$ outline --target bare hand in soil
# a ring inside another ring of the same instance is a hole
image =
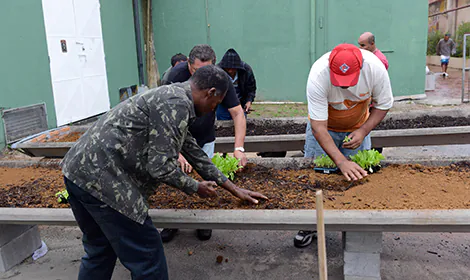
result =
[[[191,173],[192,169],[192,167],[187,161],[180,153],[179,156],[178,161],[180,165],[183,172],[187,173]]]
[[[252,102],[248,102],[245,104],[245,108],[244,108],[246,113],[250,113],[252,104]]]
[[[234,150],[234,157],[240,160],[240,163],[238,163],[242,166],[246,166],[247,163],[247,159],[245,153],[244,153],[240,151],[236,150],[235,152]]]
[[[268,200],[268,198],[260,193],[237,187],[233,192],[233,196],[234,195],[239,198],[243,201],[247,201],[254,204],[258,204],[258,200],[254,198]]]
[[[357,180],[362,179],[362,178],[367,176],[367,172],[360,167],[360,166],[355,163],[351,161],[346,160],[337,164],[338,168],[341,170],[342,174],[346,177],[348,181],[353,180]]]
[[[360,130],[356,130],[352,132],[352,133],[348,135],[351,140],[347,142],[343,143],[343,148],[348,149],[355,149],[359,147],[362,143],[366,135]]]
[[[204,182],[200,182],[199,181],[197,194],[202,198],[214,197],[218,196],[218,195],[215,189],[213,188],[217,186],[217,185],[215,182],[211,181],[202,181]]]

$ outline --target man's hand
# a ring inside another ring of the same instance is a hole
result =
[[[192,167],[182,155],[183,154],[179,154],[178,163],[179,161],[182,171],[186,173],[190,173],[192,171]]]
[[[237,197],[244,201],[247,201],[254,204],[258,204],[258,200],[255,198],[268,200],[268,198],[260,193],[237,187],[233,190],[232,194]]]
[[[252,102],[250,101],[246,103],[244,109],[246,113],[249,113],[252,106]]]
[[[237,150],[233,152],[234,156],[234,157],[240,160],[240,165],[242,166],[246,166],[247,163],[247,159],[245,153],[244,153],[240,151]]]
[[[343,143],[343,148],[348,149],[354,149],[359,148],[366,136],[366,134],[360,129],[354,131],[350,134],[347,136],[351,139],[349,142]]]
[[[215,182],[211,181],[203,181],[201,182],[200,183],[199,181],[197,194],[202,198],[214,197],[219,196],[214,188],[218,185]]]
[[[360,166],[353,162],[348,160],[345,160],[337,164],[338,167],[349,182],[351,179],[355,181],[367,176],[367,172],[360,167]]]

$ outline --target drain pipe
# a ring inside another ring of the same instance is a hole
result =
[[[140,0],[133,0],[133,8],[134,22],[135,36],[138,65],[138,73],[139,81],[140,85],[144,85],[144,80],[142,52],[141,32],[139,14],[139,6],[138,1]]]

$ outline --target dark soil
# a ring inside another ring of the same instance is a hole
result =
[[[387,120],[380,123],[375,130],[403,129],[416,128],[443,127],[466,126],[470,126],[470,118],[461,117],[453,118],[455,117],[445,116],[440,117],[434,116],[424,116],[413,119],[395,120],[391,118]]]
[[[446,116],[442,117],[434,116],[423,116],[413,119],[409,119],[399,120],[389,119],[380,123],[375,129],[376,130],[402,129],[419,128],[442,127],[465,126],[470,126],[470,118],[461,117],[455,118]],[[274,135],[297,134],[303,134],[306,130],[306,125],[292,122],[285,122],[280,126],[280,121],[272,120],[266,120],[261,127],[247,122],[247,129],[246,136],[263,135]],[[216,137],[225,137],[234,136],[234,127],[224,127],[216,129]]]
[[[261,192],[268,197],[269,201],[260,201],[259,206],[243,203],[221,188],[218,189],[219,197],[201,200],[197,195],[189,196],[174,188],[164,185],[159,187],[154,195],[149,198],[150,207],[156,209],[315,209],[315,190],[324,189],[325,201],[325,208],[330,209],[470,209],[470,162],[463,162],[445,167],[430,167],[417,164],[411,165],[392,165],[383,167],[379,172],[371,174],[361,181],[351,184],[340,174],[322,174],[314,172],[312,168],[299,170],[279,170],[252,165],[247,166],[234,180],[235,184],[250,190]],[[42,207],[57,208],[68,207],[68,204],[59,204],[54,194],[64,189],[63,177],[59,169],[33,168],[0,168],[0,207]]]
[[[445,116],[444,117],[430,116],[425,116],[412,119],[397,120],[389,119],[379,124],[374,130],[405,129],[418,128],[441,127],[466,126],[470,126],[470,118],[459,117],[457,118]],[[271,135],[304,134],[306,130],[306,125],[287,121],[282,123],[276,120],[265,120],[262,126],[251,123],[247,123],[246,136]],[[44,142],[75,142],[84,133],[78,132],[73,132],[65,137],[48,139]],[[234,136],[234,127],[220,127],[216,129],[216,137],[229,137]]]

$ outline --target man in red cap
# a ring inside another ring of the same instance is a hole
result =
[[[370,131],[379,124],[393,105],[393,97],[388,73],[383,64],[374,54],[350,44],[340,44],[330,52],[325,54],[314,63],[310,71],[307,84],[307,95],[309,115],[309,121],[307,125],[305,148],[305,157],[317,157],[327,153],[348,180],[358,180],[368,175],[358,164],[349,160],[349,156],[356,154],[360,150],[367,150],[371,148]],[[304,247],[311,244],[314,232],[310,231],[300,231],[294,239],[294,246],[299,247]],[[373,107],[369,113],[369,105],[373,100]],[[346,136],[350,138],[349,142],[343,142]]]

